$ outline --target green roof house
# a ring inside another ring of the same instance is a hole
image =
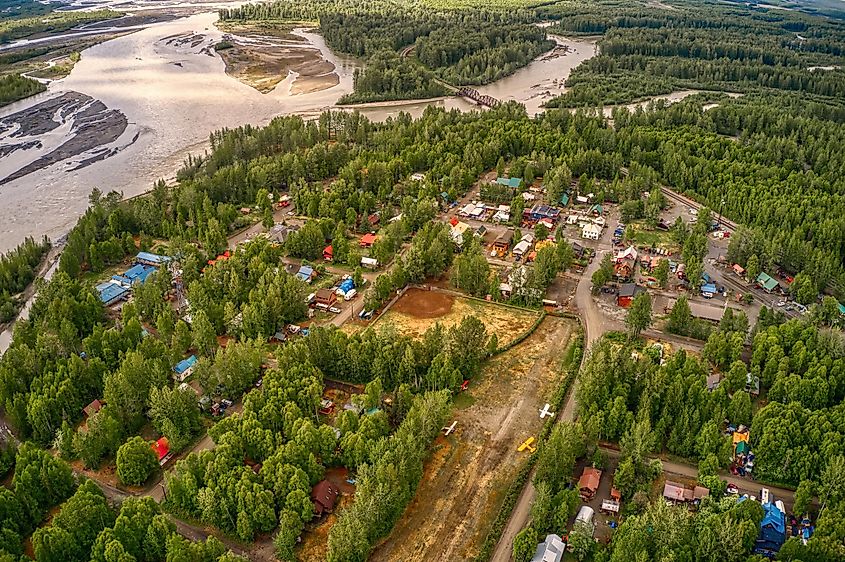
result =
[[[839,313],[845,315],[845,305],[844,305],[841,303],[837,302],[838,306]]]
[[[513,188],[519,188],[522,184],[522,178],[515,177],[507,178],[501,177],[496,178],[496,183],[505,186]]]
[[[762,288],[768,292],[772,292],[776,288],[778,287],[778,282],[770,276],[764,272],[761,272],[756,279],[756,283]]]
[[[569,206],[570,198],[569,194],[565,193],[561,195],[560,200],[560,205],[563,207]]]

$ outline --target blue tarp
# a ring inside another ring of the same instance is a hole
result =
[[[760,526],[760,533],[755,545],[755,552],[761,553],[767,555],[771,555],[777,552],[786,540],[786,533],[785,516],[776,505],[772,503],[763,504],[764,516]]]
[[[346,293],[355,287],[354,282],[352,279],[346,279],[348,280],[344,280],[340,285],[339,288],[344,294]]]
[[[196,363],[197,359],[193,354],[191,356],[179,362],[173,369],[177,374],[181,374],[185,372],[192,367]]]

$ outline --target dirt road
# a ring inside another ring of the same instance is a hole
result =
[[[570,341],[575,329],[574,321],[548,316],[537,331],[525,341],[490,361],[481,376],[475,379],[467,392],[457,397],[455,410],[456,432],[447,438],[439,438],[414,499],[387,540],[376,548],[371,559],[381,561],[461,560],[471,558],[476,554],[500,508],[509,484],[528,456],[516,449],[527,437],[537,435],[543,424],[537,413],[558,382],[560,356]]]
[[[607,331],[623,328],[618,323],[605,317],[594,302],[591,290],[592,285],[591,276],[599,268],[602,254],[606,251],[612,251],[612,236],[618,222],[615,215],[610,215],[606,229],[598,243],[596,256],[583,273],[576,289],[575,300],[585,331],[585,351]],[[527,525],[535,493],[532,481],[533,473],[521,494],[491,558],[492,562],[506,562],[511,559],[514,536]],[[572,421],[575,416],[575,391],[571,389],[564,408],[559,418],[566,421]]]

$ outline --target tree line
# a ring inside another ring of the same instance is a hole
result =
[[[50,242],[45,236],[40,243],[36,243],[32,238],[28,238],[16,248],[0,257],[0,322],[7,322],[15,318],[22,303],[15,298],[35,279],[37,269],[45,255],[51,247]]]

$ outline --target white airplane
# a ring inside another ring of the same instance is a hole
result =
[[[548,416],[549,417],[554,417],[555,413],[550,411],[549,412],[550,404],[546,403],[543,409],[539,411],[540,419],[543,419]]]
[[[441,430],[445,432],[444,435],[447,436],[455,430],[458,421],[454,421],[450,426],[443,427]]]

